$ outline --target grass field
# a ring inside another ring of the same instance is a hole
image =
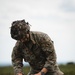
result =
[[[64,72],[64,75],[75,75],[75,64],[71,65],[59,65],[60,69]],[[13,68],[10,66],[6,67],[0,67],[0,75],[14,75]],[[29,67],[24,67],[24,71],[25,75],[27,75],[28,71],[29,71]]]

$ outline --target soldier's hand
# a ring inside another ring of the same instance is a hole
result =
[[[41,72],[40,72],[36,74],[33,75],[41,75]]]
[[[17,73],[17,75],[24,75],[21,73]]]

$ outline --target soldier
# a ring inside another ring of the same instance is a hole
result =
[[[13,47],[12,58],[12,63],[14,70],[15,75],[24,75],[23,72],[22,67],[23,69],[23,58],[24,60],[24,61],[29,63],[30,67],[30,73],[29,71],[28,75],[63,75],[63,72],[61,72],[57,64],[56,59],[56,55],[54,47],[53,42],[50,37],[46,34],[42,32],[32,31],[30,31],[30,27],[28,22],[25,22],[25,20],[16,20],[18,21],[14,21],[12,24],[10,32],[11,33],[11,37],[16,40],[17,40],[17,41],[14,48]]]

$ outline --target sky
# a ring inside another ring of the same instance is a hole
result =
[[[29,23],[31,26],[31,31],[40,31],[48,34],[50,37],[54,42],[54,44],[57,56],[57,60],[58,64],[60,62],[75,62],[75,0],[0,0],[0,65],[3,64],[10,63],[11,65],[11,56],[12,50],[15,45],[16,41],[15,40],[11,38],[10,31],[11,23],[16,20],[20,20],[25,19],[26,22],[30,22]]]

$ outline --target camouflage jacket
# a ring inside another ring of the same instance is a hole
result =
[[[23,63],[23,58],[24,60],[24,61],[29,63],[31,68],[35,71],[35,73],[39,72],[43,67],[44,69],[44,67],[48,69],[49,72],[52,72],[58,69],[58,66],[56,66],[56,57],[55,50],[53,44],[53,42],[47,34],[41,32],[37,32],[31,31],[30,34],[30,40],[27,42],[23,43],[19,41],[17,41],[17,42],[14,48],[13,47],[12,58],[12,63],[14,68],[15,74],[20,72],[24,72],[22,71]]]

